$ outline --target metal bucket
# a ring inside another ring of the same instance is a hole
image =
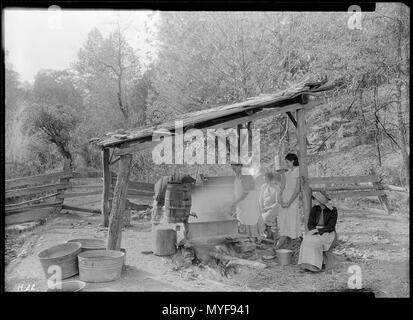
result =
[[[284,164],[283,163],[283,159],[281,154],[276,154],[274,157],[274,167],[276,172],[280,172],[280,173],[284,172],[288,170]]]
[[[291,263],[292,251],[293,250],[284,249],[280,249],[276,251],[277,255],[277,258],[280,265],[288,265]]]
[[[66,243],[57,245],[44,250],[39,253],[38,256],[44,271],[46,278],[47,278],[55,272],[54,270],[50,270],[51,274],[47,273],[50,266],[56,266],[60,267],[62,279],[66,279],[79,273],[77,258],[78,255],[81,251],[81,243],[77,242]]]
[[[73,280],[75,281],[66,281],[61,283],[61,287],[59,288],[49,288],[48,287],[47,292],[78,292],[83,290],[86,285],[85,282],[77,280]]]
[[[121,276],[122,267],[124,263],[124,257],[125,253],[120,251],[110,250],[91,250],[80,253],[78,257],[79,265],[79,277],[82,281],[89,282],[104,282],[113,281],[119,279]]]
[[[100,239],[96,239],[92,238],[88,239],[84,238],[79,238],[81,239],[73,239],[68,241],[68,243],[74,242],[78,242],[81,243],[81,251],[83,252],[89,250],[104,250],[106,249],[105,240]]]
[[[190,185],[179,183],[173,182],[169,182],[166,189],[165,198],[165,213],[168,223],[178,223],[185,222],[188,220],[191,208],[191,189]]]

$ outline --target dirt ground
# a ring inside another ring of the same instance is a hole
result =
[[[317,274],[307,273],[300,273],[295,258],[292,265],[284,266],[278,265],[276,260],[269,261],[266,269],[260,270],[243,267],[237,267],[235,271],[227,275],[222,275],[217,268],[202,265],[192,265],[188,267],[177,267],[175,259],[141,253],[152,250],[151,239],[151,222],[140,219],[132,219],[132,226],[124,229],[121,246],[126,249],[126,264],[120,280],[106,283],[87,284],[84,291],[307,291],[339,291],[346,290],[349,277],[348,268],[353,265],[360,266],[362,274],[362,285],[364,289],[374,292],[376,297],[409,297],[409,224],[408,213],[388,215],[381,209],[373,208],[348,208],[344,203],[339,206],[339,216],[337,224],[339,243],[334,252],[340,260],[336,267],[330,271]],[[71,239],[83,237],[105,239],[108,230],[99,227],[100,215],[64,211],[49,218],[45,223],[25,232],[17,233],[7,232],[6,247],[6,291],[32,290],[37,291],[45,291],[47,287],[46,279],[37,256],[40,251],[49,247]],[[262,256],[269,254],[270,245],[265,245],[256,251],[255,258],[258,262]],[[98,208],[98,202],[91,207]],[[70,279],[76,280],[78,276]]]

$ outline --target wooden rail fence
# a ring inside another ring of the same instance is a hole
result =
[[[103,178],[101,183],[92,182],[87,183],[88,178],[102,178],[102,172],[90,170],[80,172],[64,171],[39,175],[6,180],[5,187],[5,195],[6,201],[5,210],[6,216],[18,213],[41,209],[48,210],[55,208],[59,210],[64,209],[96,213],[100,210],[70,206],[64,203],[64,199],[101,195],[103,191]],[[401,187],[383,184],[377,175],[367,175],[364,176],[310,177],[308,181],[312,192],[320,192],[331,198],[338,199],[372,197],[378,197],[380,202],[388,213],[391,212],[385,191],[391,191],[407,193],[407,190]],[[154,184],[149,183],[129,181],[126,207],[133,210],[143,210],[149,206],[133,203],[130,199],[145,198],[149,200],[153,197]],[[208,185],[215,186],[229,185],[233,183],[233,177],[202,177]],[[116,174],[112,172],[111,186],[109,194],[109,201],[113,198],[114,187],[117,179]],[[101,201],[100,197],[88,203]],[[59,196],[63,192],[63,199]]]
[[[65,209],[83,212],[89,212],[96,213],[101,211],[99,210],[70,206],[64,203],[65,199],[99,195],[103,193],[103,183],[90,182],[88,183],[87,179],[94,178],[102,178],[102,171],[97,171],[89,170],[80,172],[70,171],[64,171],[39,175],[10,179],[5,181],[5,196],[6,200],[5,211],[6,216],[38,209],[49,210],[55,208],[58,210]],[[128,191],[128,199],[145,198],[149,199],[153,198],[153,184],[130,181]],[[147,205],[141,205],[128,200],[127,203],[127,208],[135,210],[141,210],[147,208]],[[112,178],[109,199],[113,198],[113,192],[116,181],[116,173],[112,172]],[[101,201],[101,198],[90,202],[91,203]],[[60,198],[61,193],[64,195]]]

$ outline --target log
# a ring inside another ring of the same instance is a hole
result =
[[[125,211],[125,206],[126,200],[131,167],[132,155],[127,153],[126,155],[122,155],[119,164],[119,173],[114,192],[114,196],[110,216],[108,237],[107,244],[107,250],[115,250],[119,251],[121,247],[122,218],[124,209]]]
[[[63,205],[62,208],[63,209],[69,210],[82,212],[95,213],[100,213],[100,210],[96,209],[83,208],[71,206],[65,205]]]
[[[70,187],[70,183],[59,183],[55,184],[51,184],[42,186],[37,186],[19,189],[11,190],[6,191],[6,198],[18,197],[23,196],[36,194],[50,191],[59,190],[63,190]]]
[[[267,268],[267,265],[263,263],[255,261],[252,261],[244,259],[234,257],[214,252],[211,252],[210,255],[212,257],[221,260],[226,260],[228,261],[227,266],[232,265],[240,265],[261,269]]]
[[[37,198],[15,204],[6,205],[5,207],[6,209],[16,207],[21,205],[28,204],[34,202],[43,200],[54,197],[60,193],[53,193],[53,194]]]
[[[102,150],[102,154],[103,176],[103,180],[102,201],[101,205],[102,219],[102,226],[106,228],[109,224],[109,213],[110,215],[109,206],[110,187],[111,183],[111,174],[109,166],[109,150],[110,149],[106,148]]]
[[[56,201],[58,202],[53,202],[37,204],[26,206],[19,207],[15,208],[11,208],[4,210],[6,211],[6,215],[9,213],[19,212],[26,211],[30,211],[36,208],[40,208],[55,207],[61,206],[61,201]]]
[[[63,172],[59,172],[39,175],[34,176],[24,177],[6,180],[5,186],[7,191],[13,188],[21,186],[25,186],[27,185],[47,182],[52,180],[56,180],[62,178],[69,178],[73,176],[72,172],[68,171],[68,172],[61,171]]]

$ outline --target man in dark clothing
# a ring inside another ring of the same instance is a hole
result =
[[[164,212],[165,198],[168,182],[177,181],[171,176],[163,176],[155,183],[154,188],[154,198],[152,216],[152,221],[154,225],[161,223],[164,216]],[[182,183],[186,183],[191,184],[197,181],[188,175],[186,175],[179,181]]]

